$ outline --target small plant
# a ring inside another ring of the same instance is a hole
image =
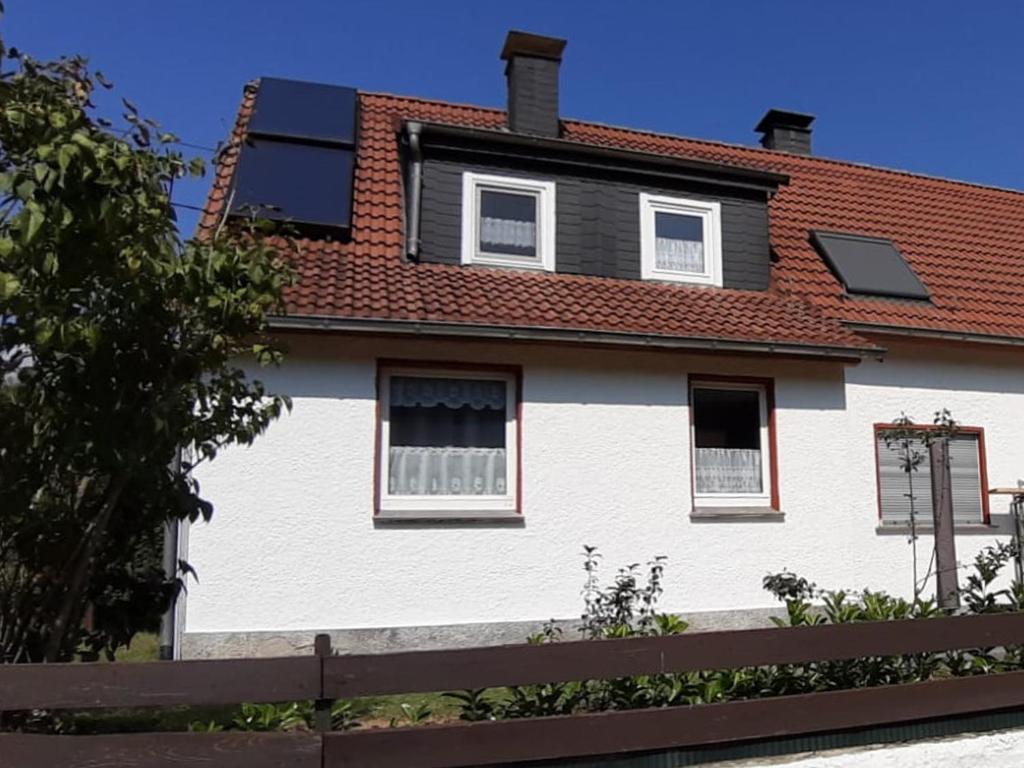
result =
[[[428,720],[433,713],[426,703],[412,704],[404,702],[400,704],[401,714],[391,718],[389,726],[393,728],[401,726],[422,724]]]
[[[919,578],[918,572],[917,531],[918,519],[921,514],[930,520],[931,510],[919,510],[916,503],[918,498],[914,490],[915,474],[929,458],[931,446],[938,440],[951,438],[959,432],[959,426],[947,408],[934,413],[932,426],[923,428],[904,412],[893,423],[895,427],[885,432],[884,441],[887,449],[898,453],[901,469],[907,473],[910,533],[908,542],[911,546],[914,599],[918,599],[931,574],[931,565],[923,578]]]
[[[312,719],[312,705],[308,702],[293,702],[286,704],[242,704],[238,715],[232,719],[232,730],[260,732],[269,731],[309,730]]]
[[[187,728],[188,732],[195,733],[216,733],[224,731],[224,725],[213,720],[207,721],[194,721],[188,724]]]
[[[468,690],[445,693],[445,696],[459,702],[460,713],[458,719],[473,722],[497,719],[498,709],[493,701],[487,694],[487,689],[466,689]]]
[[[256,732],[287,731],[302,731],[314,729],[315,710],[312,702],[308,701],[261,704],[244,703],[240,705],[238,712],[227,720],[192,721],[188,726],[188,731],[203,732],[217,732],[226,730]],[[363,713],[352,701],[340,700],[333,703],[331,710],[331,729],[337,731],[349,730],[359,726],[359,718]]]
[[[346,700],[340,700],[333,703],[331,710],[331,729],[334,731],[342,731],[355,729],[360,726],[359,718],[363,712],[357,710],[353,702]]]
[[[581,619],[580,632],[588,639],[640,636],[657,634],[657,602],[663,591],[662,582],[666,557],[656,556],[646,564],[646,581],[641,583],[640,563],[635,563],[619,569],[612,584],[602,588],[598,574],[601,556],[596,547],[584,546],[584,569],[587,577],[582,591],[585,609]]]
[[[992,586],[1004,568],[1016,555],[1016,548],[1013,543],[1000,542],[992,546],[987,547],[977,554],[974,560],[974,572],[967,576],[965,587],[960,591],[965,607],[972,613],[987,613],[1011,610],[1020,605],[1019,600],[1015,599],[1020,590],[1015,591],[1011,588],[992,591]],[[1007,599],[1002,604],[999,599]]]
[[[652,675],[616,679],[566,682],[510,687],[500,696],[492,696],[482,689],[446,694],[460,703],[460,719],[472,721],[571,714],[575,712],[627,709],[688,703],[700,697],[693,677],[682,675]],[[598,575],[601,557],[596,547],[585,546],[583,551],[585,579],[582,594],[584,605],[579,630],[584,639],[595,640],[680,634],[687,629],[687,623],[677,616],[658,612],[657,604],[662,592],[665,557],[650,559],[643,570],[638,562],[620,568],[611,585],[603,586]],[[541,644],[560,642],[564,633],[554,620],[546,623],[541,631],[527,638],[528,643]]]

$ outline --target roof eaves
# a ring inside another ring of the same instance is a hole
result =
[[[780,341],[741,340],[710,337],[674,336],[628,332],[599,331],[590,329],[476,324],[434,321],[342,317],[319,315],[289,315],[270,318],[270,327],[276,330],[339,332],[444,337],[496,338],[517,341],[596,344],[601,345],[730,353],[752,353],[854,362],[884,354],[885,348],[865,341],[863,346],[849,346]]]
[[[845,327],[857,333],[865,333],[889,336],[903,336],[913,338],[926,338],[949,341],[1016,347],[1024,347],[1024,336],[1017,336],[967,332],[951,329],[941,329],[880,323],[849,321],[841,321]]]

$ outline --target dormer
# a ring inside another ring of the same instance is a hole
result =
[[[512,31],[500,54],[506,65],[508,110],[505,126],[475,128],[417,121],[402,126],[406,155],[408,254],[410,260],[458,265],[466,269],[506,269],[543,271],[717,288],[767,290],[771,268],[767,202],[787,177],[779,173],[646,151],[613,148],[571,139],[558,113],[559,71],[565,40]]]

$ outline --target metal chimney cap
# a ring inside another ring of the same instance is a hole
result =
[[[764,115],[754,130],[762,133],[767,132],[775,128],[792,128],[802,130],[809,130],[816,117],[810,114],[780,109],[771,108]]]
[[[526,56],[561,61],[563,52],[567,43],[566,39],[544,36],[517,30],[509,30],[499,58],[507,61],[517,56]]]

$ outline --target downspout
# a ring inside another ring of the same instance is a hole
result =
[[[166,521],[164,525],[162,564],[165,580],[174,581],[178,575],[178,545],[180,520],[175,519]],[[159,660],[173,660],[175,656],[175,622],[177,603],[177,595],[175,594],[165,612],[161,617],[159,633]],[[180,450],[171,463],[169,468],[176,473],[180,472],[181,464]]]
[[[164,576],[168,581],[177,578],[178,543],[179,520],[171,520],[164,523],[163,555],[162,559]],[[159,636],[159,660],[169,660],[175,659],[175,620],[177,601],[176,594],[171,600],[170,604],[161,618]]]
[[[414,260],[418,259],[420,244],[420,221],[422,177],[422,152],[420,140],[422,125],[418,122],[408,122],[406,126],[410,155],[410,171],[408,189],[408,201],[406,243],[406,255]]]

